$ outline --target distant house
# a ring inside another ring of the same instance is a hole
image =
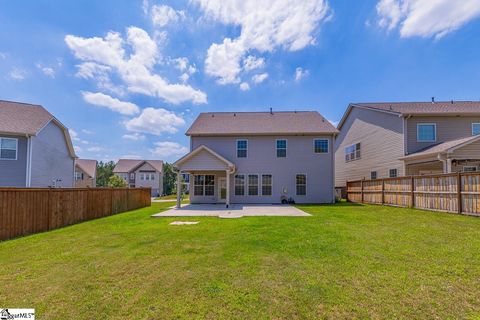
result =
[[[229,203],[278,203],[291,198],[297,203],[330,203],[334,201],[334,166],[333,141],[337,132],[336,128],[317,112],[213,112],[200,114],[185,134],[190,137],[190,146],[191,152],[175,162],[174,166],[177,171],[177,184],[182,184],[182,174],[189,173],[190,202],[195,203],[225,203],[228,207]]]
[[[163,194],[163,161],[159,160],[147,160],[125,159],[120,159],[117,163],[113,171],[114,174],[123,178],[127,183],[129,187],[150,187],[152,196],[159,196]]]
[[[74,170],[76,157],[68,130],[61,122],[41,106],[23,103],[6,101],[0,101],[0,186],[5,187],[74,187]]]
[[[450,101],[446,102],[435,102],[390,103],[353,103],[349,105],[346,112],[338,125],[340,132],[336,140],[335,149],[336,187],[344,187],[347,180],[383,178],[410,175],[437,174],[464,171],[478,171],[480,164],[480,102],[467,101],[463,102]]]
[[[97,160],[77,159],[75,166],[75,187],[77,188],[96,187],[96,178]]]

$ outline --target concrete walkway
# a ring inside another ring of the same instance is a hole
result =
[[[183,204],[180,209],[173,207],[170,210],[152,215],[152,217],[187,217],[210,216],[214,216],[222,218],[238,218],[248,216],[309,216],[311,215],[292,206],[286,205],[260,204],[233,204],[227,209],[224,204]]]

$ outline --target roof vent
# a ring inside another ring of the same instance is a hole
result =
[[[233,116],[236,117],[236,113],[234,113]]]
[[[451,100],[451,104],[454,104],[454,100]]]
[[[212,119],[214,116],[214,114],[212,114]]]
[[[271,106],[270,108],[270,114],[274,115],[273,114],[273,110]]]
[[[431,99],[432,103],[435,103],[435,97],[432,97]]]

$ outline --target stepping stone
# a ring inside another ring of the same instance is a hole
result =
[[[171,225],[194,225],[199,223],[199,221],[174,221],[169,224]]]

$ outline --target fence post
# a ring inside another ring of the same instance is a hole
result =
[[[381,204],[384,205],[384,198],[385,192],[384,194],[385,186],[385,181],[386,180],[382,179],[381,197]]]
[[[412,176],[411,179],[411,208],[415,208],[415,192],[414,194],[415,189],[415,185],[414,176]]]
[[[462,179],[461,174],[462,173],[458,172],[457,179],[457,205],[458,213],[461,214],[463,210],[462,209]]]
[[[361,202],[363,205],[364,201],[364,179],[362,179],[361,182]]]

